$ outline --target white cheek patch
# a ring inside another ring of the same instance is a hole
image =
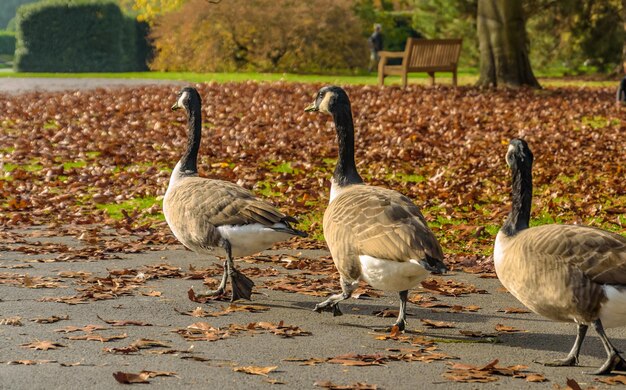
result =
[[[319,106],[319,111],[327,113],[330,113],[329,109],[329,105],[331,97],[335,94],[331,92],[327,92],[324,97]]]
[[[507,154],[513,152],[514,150],[514,146],[510,144],[508,147]]]
[[[183,102],[188,98],[189,94],[187,91],[184,91],[180,96],[177,102],[177,106],[182,107],[180,108],[184,107],[184,106]]]
[[[511,160],[512,153],[514,152],[514,148],[513,145],[509,145],[508,148],[505,159],[508,166],[511,166],[510,162]]]

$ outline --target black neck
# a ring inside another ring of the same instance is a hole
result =
[[[186,150],[180,160],[180,172],[184,174],[195,174],[198,172],[197,165],[197,157],[201,140],[201,109],[199,104],[194,104],[189,108],[188,127],[188,138]]]
[[[349,106],[340,109],[333,113],[333,117],[337,134],[339,150],[339,158],[333,174],[333,178],[338,185],[343,186],[364,183],[357,171],[354,156],[354,130],[352,114]]]
[[[512,171],[513,176],[512,183],[512,208],[501,230],[507,235],[512,236],[529,227],[532,197],[532,174],[531,167],[522,167],[524,168],[515,167]]]

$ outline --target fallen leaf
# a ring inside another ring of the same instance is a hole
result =
[[[542,382],[549,381],[543,376],[545,375],[532,373],[533,374],[528,374],[525,376],[525,380],[528,382]]]
[[[48,324],[49,323],[54,323],[63,320],[69,320],[69,316],[68,315],[64,316],[60,316],[52,315],[54,316],[43,318],[45,317],[35,318],[31,319],[31,321],[38,323]]]
[[[132,373],[127,373],[119,371],[114,373],[113,372],[113,377],[120,383],[126,384],[149,383],[148,378],[150,377],[148,373],[143,372],[138,374]]]
[[[338,385],[330,381],[316,381],[313,386],[325,388],[331,390],[377,390],[378,386],[374,384],[370,384],[363,382],[358,382],[353,384],[345,385]]]
[[[6,363],[9,365],[35,365],[40,364],[55,363],[58,361],[54,360],[17,360],[15,361],[10,361]]]
[[[23,324],[21,321],[21,317],[17,316],[13,316],[15,317],[1,318],[0,321],[0,325],[20,326],[24,325]]]
[[[398,317],[399,313],[399,311],[397,310],[383,309],[385,310],[378,311],[374,311],[373,314],[378,317],[388,318],[393,317]]]
[[[595,381],[610,385],[615,385],[619,384],[626,385],[626,375],[615,375],[613,376],[601,377],[593,379],[595,380]]]
[[[421,319],[421,322],[425,325],[432,328],[453,328],[455,327],[453,323],[441,321],[435,321],[427,319]]]
[[[89,333],[85,335],[73,336],[66,337],[70,340],[82,340],[91,341],[108,342],[112,340],[116,340],[128,338],[126,333],[118,335],[106,336],[100,335],[93,333]]]
[[[46,351],[50,349],[56,349],[59,347],[64,347],[66,346],[56,342],[44,340],[45,341],[38,341],[40,340],[25,344],[21,344],[21,346],[25,348],[29,348],[37,350],[42,350]]]
[[[506,326],[502,324],[496,324],[495,329],[497,332],[504,333],[510,333],[523,332],[527,332],[524,330],[518,329],[514,327],[510,326]]]
[[[252,375],[259,375],[266,376],[271,372],[275,371],[278,367],[278,366],[261,367],[257,366],[241,366],[239,367],[235,367],[234,366],[233,371],[237,372],[241,372]]]
[[[138,321],[130,320],[108,320],[101,318],[98,314],[97,317],[98,318],[104,322],[113,326],[126,326],[130,325],[137,326],[152,326],[152,324],[147,323]]]
[[[504,309],[498,310],[498,312],[503,312],[506,314],[517,314],[530,313],[530,311],[526,309],[520,308],[509,307]]]

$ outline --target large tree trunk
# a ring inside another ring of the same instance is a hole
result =
[[[622,19],[624,31],[624,36],[626,37],[626,0],[622,0]],[[626,38],[624,40],[622,52],[622,72],[626,74]]]
[[[480,77],[476,85],[483,86],[505,86],[516,87],[524,85],[539,88],[541,88],[533,73],[530,65],[524,17],[521,0],[478,0],[477,24],[480,54]]]

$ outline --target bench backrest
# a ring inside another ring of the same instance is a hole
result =
[[[444,68],[452,70],[456,69],[461,49],[462,39],[423,39],[409,38],[405,48],[405,57],[402,65],[409,70],[420,70],[427,71],[430,69],[442,69]]]

